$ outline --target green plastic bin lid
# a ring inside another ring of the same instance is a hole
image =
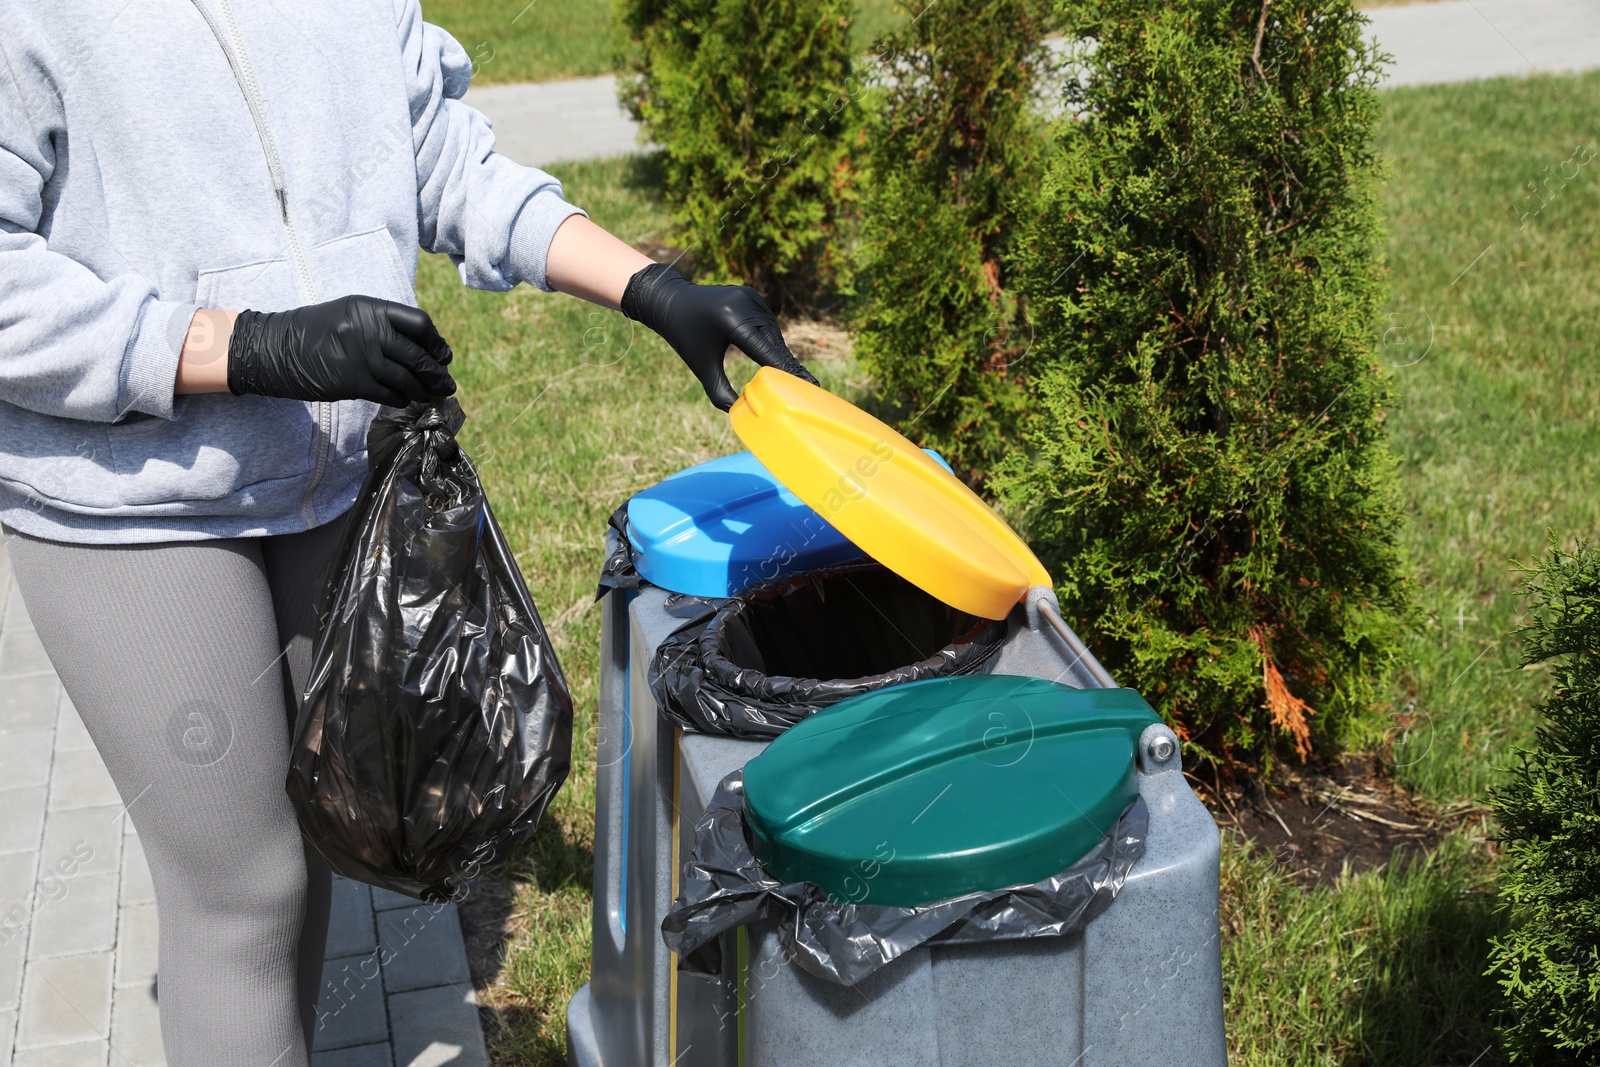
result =
[[[1037,882],[1071,867],[1108,832],[1139,791],[1134,755],[1143,729],[1161,720],[1139,694],[1129,689],[1083,690],[1036,678],[984,674],[916,682],[855,697],[819,711],[782,734],[744,768],[745,815],[752,849],[769,873],[786,882],[810,881],[840,902],[906,907],[969,893]]]

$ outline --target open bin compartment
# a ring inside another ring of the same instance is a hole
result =
[[[769,739],[824,706],[895,685],[985,671],[1006,638],[1006,622],[981,618],[947,605],[876,562],[864,561],[820,569],[761,584],[723,603],[712,605],[664,641],[651,665],[651,687],[669,721],[686,729],[732,737]]]

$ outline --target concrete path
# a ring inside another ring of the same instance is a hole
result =
[[[1393,59],[1387,84],[1400,86],[1600,68],[1600,0],[1446,0],[1370,10],[1373,34]],[[488,116],[495,126],[498,151],[525,165],[542,166],[557,162],[615,156],[641,151],[636,125],[618,107],[614,76],[545,83],[471,88],[465,100]]]
[[[1399,86],[1465,81],[1502,76],[1530,76],[1600,68],[1600,0],[1446,0],[1370,10],[1374,35],[1393,61],[1388,85]]]
[[[557,162],[615,157],[645,150],[638,140],[638,126],[619,107],[615,76],[609,76],[530,84],[494,85],[470,88],[464,100],[487,116],[495,129],[497,151],[526,166],[542,166]]]
[[[0,1067],[164,1067],[157,1009],[157,917],[153,888],[142,850],[109,775],[38,642],[0,542]],[[488,1067],[457,913],[338,879],[327,951],[314,1067]]]

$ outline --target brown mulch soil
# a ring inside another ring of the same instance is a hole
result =
[[[1471,803],[1435,808],[1395,784],[1380,759],[1370,754],[1348,755],[1339,762],[1280,773],[1269,788],[1248,780],[1218,787],[1195,783],[1220,826],[1233,826],[1251,840],[1253,847],[1272,856],[1310,885],[1331,885],[1346,866],[1353,874],[1378,867],[1398,857],[1402,862],[1429,854],[1449,830],[1466,827],[1487,838],[1487,809]]]
[[[847,359],[853,350],[850,335],[836,322],[830,319],[802,316],[787,318],[781,324],[784,339],[797,358],[806,363]]]

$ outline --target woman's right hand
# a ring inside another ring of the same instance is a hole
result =
[[[365,296],[349,296],[328,302],[270,314],[246,310],[236,317],[227,346],[227,388],[235,395],[252,394],[312,401],[364,399],[395,407],[454,393],[457,385],[445,369],[453,354],[425,311],[398,303]]]

